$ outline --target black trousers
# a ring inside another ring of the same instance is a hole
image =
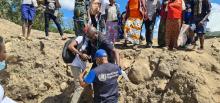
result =
[[[143,23],[145,24],[146,34],[145,32],[146,42],[148,44],[152,44],[153,42],[152,43],[153,36],[153,32],[155,24],[156,18],[156,16],[155,16],[151,19],[153,20],[149,20],[149,19],[144,21]]]
[[[46,36],[50,35],[48,34],[49,30],[49,23],[51,19],[52,19],[57,27],[58,30],[61,36],[63,36],[63,32],[60,24],[57,17],[49,13],[45,13],[45,32]]]

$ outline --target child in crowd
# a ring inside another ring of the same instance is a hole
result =
[[[119,38],[122,39],[124,38],[124,29],[126,18],[126,11],[122,12],[122,13],[118,22],[119,30],[118,28]]]
[[[186,3],[186,9],[184,14],[183,23],[187,25],[189,25],[189,27],[186,32],[187,34],[186,48],[189,49],[193,49],[192,45],[191,45],[194,38],[194,30],[195,24],[193,22],[193,2],[192,4],[191,0],[188,0],[184,3]]]

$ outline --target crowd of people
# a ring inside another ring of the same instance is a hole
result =
[[[136,0],[128,0],[125,12],[121,12],[118,5],[115,0],[75,0],[74,18],[73,16],[75,34],[77,37],[66,42],[63,52],[63,58],[65,63],[70,64],[75,79],[76,89],[73,97],[76,102],[77,103],[83,88],[79,87],[91,87],[94,91],[94,103],[117,103],[118,96],[118,85],[117,80],[120,75],[122,75],[127,78],[120,66],[120,59],[119,54],[114,45],[118,40],[124,39],[124,47],[128,46],[128,43],[132,44],[133,49],[137,50],[141,42],[146,38],[146,48],[153,48],[153,37],[156,18],[160,17],[160,22],[158,36],[158,48],[166,48],[171,51],[174,51],[183,47],[189,50],[195,49],[197,40],[200,40],[200,47],[197,49],[202,51],[204,48],[204,36],[206,32],[206,25],[209,20],[208,18],[211,11],[211,4],[209,0],[161,0]],[[44,0],[42,4],[45,9],[44,13],[45,19],[45,38],[48,39],[49,20],[52,19],[56,25],[63,41],[68,38],[64,35],[58,20],[58,11],[61,7],[58,0]],[[35,0],[23,0],[22,7],[22,18],[23,22],[22,31],[24,37],[29,38],[34,19],[39,1]],[[0,69],[5,68],[4,64],[4,55],[0,55]],[[90,71],[84,70],[87,66],[87,61],[93,63]],[[141,35],[143,24],[146,30],[145,37]]]
[[[81,23],[75,22],[77,30],[76,35],[80,34],[84,31],[77,28],[79,27],[83,27],[87,24],[94,26],[97,30],[103,33],[113,45],[117,41],[124,37],[125,40],[124,45],[125,47],[129,43],[133,44],[133,49],[137,49],[139,44],[145,39],[146,39],[146,48],[152,48],[153,44],[153,37],[156,18],[160,17],[160,22],[158,36],[158,47],[165,47],[169,50],[176,50],[180,47],[184,47],[188,50],[194,50],[196,46],[196,42],[199,38],[200,42],[200,47],[197,49],[202,51],[204,48],[204,36],[206,32],[206,25],[209,20],[208,18],[210,14],[211,10],[211,4],[209,0],[162,0],[162,2],[159,0],[128,0],[126,10],[120,15],[119,6],[114,0],[90,0],[90,2],[86,0],[83,2],[89,2],[89,6],[84,5],[80,5],[80,0],[77,0],[76,6],[87,9],[89,11],[87,12],[74,11],[80,15],[74,15],[74,21],[81,21]],[[143,26],[145,24],[145,38],[141,34]]]
[[[170,50],[175,50],[179,48],[179,46],[185,47],[188,49],[194,49],[198,38],[200,41],[200,45],[199,50],[204,50],[204,35],[206,31],[206,25],[209,20],[208,17],[211,11],[211,4],[209,0],[161,0],[141,0],[129,0],[127,3],[126,10],[122,14],[119,9],[120,5],[115,2],[115,0],[75,0],[75,5],[73,21],[74,21],[74,30],[76,36],[81,36],[85,33],[83,30],[86,24],[89,24],[93,26],[99,31],[103,33],[108,39],[113,44],[123,38],[125,39],[124,47],[129,43],[133,44],[133,48],[137,49],[139,44],[146,38],[146,48],[152,48],[153,42],[153,38],[155,22],[157,17],[160,17],[160,22],[158,36],[158,47],[166,47]],[[49,33],[49,22],[51,18],[56,25],[61,36],[63,41],[68,38],[63,34],[63,31],[58,19],[59,9],[61,6],[58,0],[23,0],[21,10],[23,23],[22,30],[23,36],[28,39],[30,35],[34,19],[36,13],[36,9],[39,5],[44,8],[45,26],[45,38],[48,39]],[[143,25],[145,25],[145,31],[146,29],[145,38],[141,34]],[[178,43],[178,38],[183,39],[183,43]],[[186,34],[185,38],[181,37]]]

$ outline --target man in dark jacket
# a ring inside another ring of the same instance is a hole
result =
[[[103,49],[107,52],[108,56],[108,60],[109,62],[114,64],[115,63],[119,65],[120,67],[119,54],[115,48],[114,48],[113,44],[108,41],[108,40],[102,33],[97,31],[95,27],[90,26],[88,29],[88,31],[86,35],[89,39],[88,45],[87,48],[87,53],[81,56],[83,58],[81,59],[88,60],[90,55],[93,63],[92,69],[93,68],[97,66],[97,65],[95,61],[95,54],[98,49]]]

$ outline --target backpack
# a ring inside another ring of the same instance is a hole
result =
[[[73,39],[71,39],[67,41],[64,45],[62,53],[62,57],[64,62],[67,63],[72,63],[72,62],[74,59],[76,55],[76,54],[71,52],[68,48],[68,46],[72,43]],[[86,40],[86,39],[83,35],[83,41],[79,44],[77,46],[77,50],[79,50],[85,42]]]

